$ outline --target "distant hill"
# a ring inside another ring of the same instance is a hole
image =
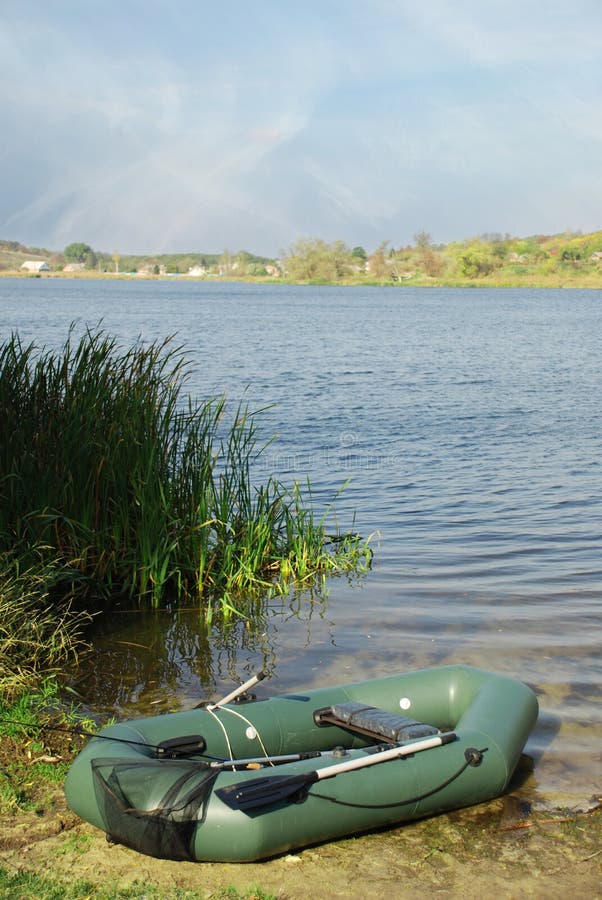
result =
[[[27,247],[16,241],[0,240],[0,271],[18,271],[23,263],[28,260],[42,260],[47,262],[51,268],[53,268],[64,265],[64,258],[62,254],[55,251],[48,250],[43,248]]]

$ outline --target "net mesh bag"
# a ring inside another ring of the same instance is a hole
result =
[[[147,855],[174,860],[194,860],[193,845],[196,827],[205,819],[207,805],[218,770],[203,763],[187,760],[128,760],[116,758],[100,758],[92,762],[93,781],[97,803],[109,838]]]

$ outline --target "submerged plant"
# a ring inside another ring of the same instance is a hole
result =
[[[23,345],[15,334],[0,349],[0,424],[5,438],[0,446],[0,552],[28,553],[34,546],[44,566],[57,565],[70,576],[62,582],[68,594],[87,592],[88,598],[126,594],[146,599],[156,606],[173,598],[195,600],[209,610],[220,605],[225,614],[243,613],[248,602],[335,571],[348,571],[369,564],[369,549],[357,535],[327,537],[323,519],[315,520],[311,506],[304,505],[298,485],[290,491],[272,477],[258,487],[252,483],[251,464],[265,448],[259,444],[254,414],[239,406],[228,428],[223,397],[196,403],[182,395],[188,372],[185,354],[168,339],[123,351],[105,333],[88,331],[76,342],[72,330],[61,353],[39,352],[33,344]]]

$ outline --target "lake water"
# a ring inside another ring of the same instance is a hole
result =
[[[465,663],[516,676],[536,689],[541,715],[526,749],[536,766],[525,788],[532,801],[584,807],[602,788],[602,470],[602,291],[300,287],[171,281],[0,279],[0,333],[3,339],[16,329],[24,339],[55,348],[63,345],[69,326],[98,325],[125,344],[175,335],[191,357],[190,392],[199,397],[226,394],[234,408],[241,399],[252,408],[270,406],[258,419],[264,437],[279,436],[258,461],[257,478],[276,472],[286,483],[309,474],[317,508],[333,500],[344,481],[353,479],[334,504],[339,523],[373,535],[374,567],[364,579],[332,579],[327,600],[275,604],[259,625],[204,633],[194,611],[144,613],[126,610],[107,634],[99,636],[92,662],[73,677],[77,689],[97,713],[125,716],[190,706],[211,692],[218,697],[265,665],[272,678],[261,686],[262,695],[449,663]]]

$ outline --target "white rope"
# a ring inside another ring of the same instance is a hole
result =
[[[214,708],[221,708],[219,707],[205,707],[205,710],[213,717],[220,727],[224,735],[227,747],[229,758],[232,759],[233,755],[232,749],[227,731],[224,725],[214,711]],[[237,771],[235,766],[233,766],[233,771]]]
[[[255,725],[239,712],[230,708],[218,706],[218,708],[239,718],[250,728],[252,728],[255,733],[265,757],[271,766],[276,765],[269,760],[268,753],[260,734]],[[225,729],[222,722],[218,719],[225,733]]]

